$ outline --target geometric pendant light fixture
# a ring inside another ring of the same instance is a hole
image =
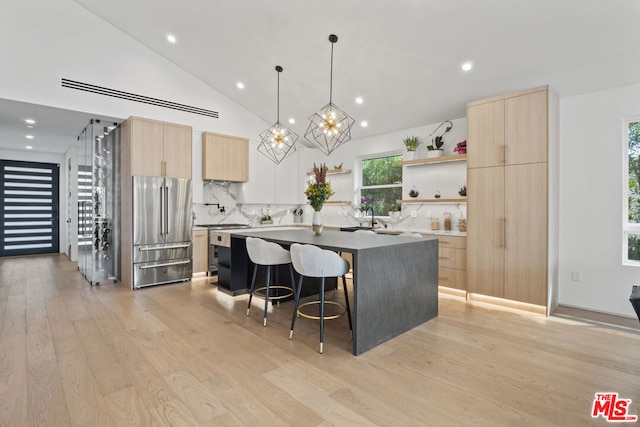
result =
[[[275,68],[278,74],[277,83],[277,122],[260,134],[261,142],[258,147],[259,151],[273,161],[274,163],[279,164],[285,158],[296,151],[295,147],[295,143],[298,138],[298,135],[279,122],[279,80],[280,74],[284,69],[278,65]]]
[[[340,146],[351,139],[351,129],[356,121],[332,102],[333,55],[334,44],[338,41],[338,37],[332,33],[329,37],[331,44],[330,92],[329,103],[309,117],[310,123],[305,134],[306,139],[325,154],[328,155]]]

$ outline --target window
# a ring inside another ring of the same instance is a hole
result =
[[[624,131],[625,137],[625,151],[627,158],[625,161],[625,183],[626,203],[624,211],[623,233],[624,255],[624,262],[628,264],[635,264],[640,266],[640,117],[625,121],[625,127]]]
[[[402,155],[393,155],[389,156],[365,159],[362,160],[361,191],[360,190],[361,199],[368,196],[373,199],[368,206],[373,208],[374,214],[378,216],[387,215],[390,207],[396,204],[396,200],[401,199],[402,193],[402,167],[397,162],[402,161]]]

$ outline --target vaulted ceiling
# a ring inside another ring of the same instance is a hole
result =
[[[640,20],[640,2],[631,0],[326,0],[322,1],[296,0],[182,0],[74,0],[80,5],[195,76],[269,123],[275,122],[276,112],[276,64],[284,67],[280,82],[280,117],[283,122],[295,117],[293,130],[302,136],[307,128],[309,116],[329,101],[330,45],[327,37],[333,33],[340,37],[334,48],[333,101],[357,120],[351,136],[355,139],[465,116],[466,102],[517,90],[547,84],[563,97],[640,82],[640,51],[637,47],[637,24]],[[474,68],[468,72],[460,70],[465,61],[473,61]],[[173,44],[167,41],[166,34],[174,34],[178,41]],[[245,84],[242,90],[236,87],[237,81]],[[360,127],[362,121],[368,121],[368,128]],[[363,104],[356,103],[356,97],[363,97]]]

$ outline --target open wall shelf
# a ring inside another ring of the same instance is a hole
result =
[[[458,155],[451,155],[432,158],[424,158],[412,160],[402,161],[398,162],[399,165],[404,166],[415,166],[429,164],[446,163],[453,162],[466,161],[468,155],[464,154]]]
[[[453,204],[466,203],[468,199],[464,198],[450,199],[445,199],[441,198],[437,199],[409,199],[397,200],[396,203],[401,204]]]

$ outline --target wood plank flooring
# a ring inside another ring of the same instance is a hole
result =
[[[249,317],[245,316],[247,296],[232,298],[217,291],[208,278],[133,291],[118,284],[92,287],[77,272],[76,265],[61,255],[0,259],[0,426],[343,426],[366,425],[391,426],[542,426],[606,425],[605,419],[590,417],[595,392],[617,392],[623,398],[632,399],[630,414],[640,415],[640,333],[637,327],[617,328],[572,317],[545,317],[473,303],[440,294],[440,316],[362,355],[353,357],[346,318],[326,322],[325,355],[318,354],[318,324],[300,317],[292,341],[288,339],[292,303],[270,309],[267,328],[262,327],[262,301],[256,298]]]

